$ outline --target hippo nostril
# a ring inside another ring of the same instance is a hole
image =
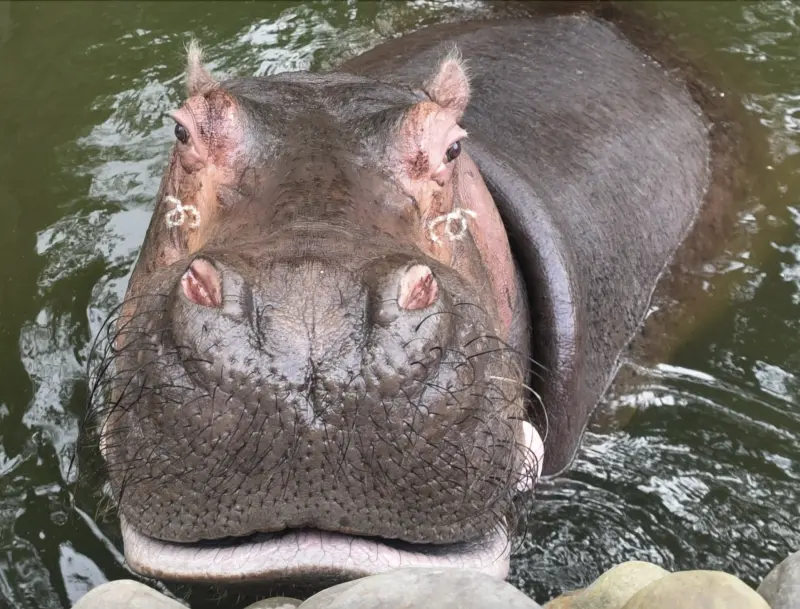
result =
[[[202,258],[196,258],[190,265],[181,278],[181,285],[184,295],[191,301],[196,304],[207,307],[220,307],[222,302],[221,282],[219,273],[212,263]]]
[[[417,310],[426,308],[432,305],[438,299],[438,285],[429,266],[417,264],[410,267],[405,273],[400,283],[400,287],[398,299],[398,303],[401,308],[408,310]]]

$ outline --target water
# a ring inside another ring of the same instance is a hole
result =
[[[108,580],[134,576],[124,566],[117,524],[101,494],[102,479],[70,467],[88,392],[83,372],[92,338],[107,313],[119,302],[149,218],[160,174],[173,135],[165,112],[181,103],[183,47],[191,32],[205,43],[213,71],[245,75],[324,66],[388,37],[462,10],[480,10],[479,2],[365,2],[151,3],[129,2],[0,3],[0,371],[0,607],[49,609],[68,607],[90,588]],[[800,44],[800,6],[791,2],[659,2],[646,5],[686,45],[718,67],[768,133],[769,160],[751,171],[765,179],[738,219],[739,233],[722,255],[698,272],[705,289],[685,321],[677,348],[661,359],[624,361],[623,370],[636,372],[636,382],[615,385],[600,409],[571,472],[539,489],[528,532],[514,555],[512,582],[541,601],[563,590],[584,585],[615,563],[631,559],[650,560],[671,569],[726,569],[753,584],[790,551],[800,549],[800,322]],[[171,586],[172,593],[189,597],[195,607],[215,607],[218,592]],[[84,478],[73,510],[69,495],[78,474]]]

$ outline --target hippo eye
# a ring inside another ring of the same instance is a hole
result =
[[[461,145],[459,141],[456,141],[448,148],[445,155],[446,161],[449,163],[453,161],[460,155],[461,149]]]
[[[185,127],[178,122],[175,126],[174,132],[176,137],[181,143],[186,144],[189,139],[189,134]]]

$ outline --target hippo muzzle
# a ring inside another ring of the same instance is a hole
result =
[[[189,100],[175,114],[177,142],[159,192],[156,210],[115,328],[104,381],[109,399],[102,416],[101,447],[123,524],[126,559],[135,570],[151,576],[188,581],[279,581],[327,574],[342,579],[408,565],[454,565],[481,569],[503,578],[508,570],[508,530],[515,522],[514,495],[532,485],[542,457],[540,436],[526,419],[526,353],[509,342],[514,282],[507,241],[487,238],[501,224],[490,198],[470,182],[481,179],[460,146],[465,134],[457,123],[468,98],[468,83],[457,58],[444,59],[424,94],[348,75],[291,75],[217,83],[203,70],[196,48],[190,53]]]

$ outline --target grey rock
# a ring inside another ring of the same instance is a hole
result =
[[[302,601],[287,597],[275,597],[262,600],[248,606],[246,609],[295,609],[300,606]]]
[[[299,607],[302,609],[307,609],[311,601],[314,600],[313,609],[327,609],[340,594],[356,585],[362,581],[362,579],[355,579],[323,590],[312,597]]]
[[[769,604],[772,609],[800,609],[800,551],[792,554],[771,570],[762,582],[757,591]]]
[[[186,606],[142,584],[132,580],[118,580],[103,584],[93,589],[78,600],[72,609],[186,609]]]
[[[367,577],[347,584],[336,594],[331,594],[335,588],[321,592],[300,605],[300,609],[429,609],[433,607],[437,609],[541,609],[539,605],[511,585],[477,571],[447,568],[407,568]]]

